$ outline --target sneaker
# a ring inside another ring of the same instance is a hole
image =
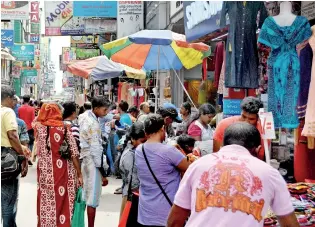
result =
[[[28,164],[29,166],[33,166],[33,164],[29,159]]]
[[[114,193],[114,194],[118,195],[122,194],[122,188],[120,187],[121,188],[117,188]]]

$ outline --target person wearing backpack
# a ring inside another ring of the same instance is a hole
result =
[[[16,220],[17,206],[18,194],[19,178],[20,172],[22,177],[25,177],[27,175],[28,167],[27,159],[25,156],[22,145],[19,139],[18,132],[18,126],[15,113],[13,109],[15,105],[14,97],[15,93],[11,87],[2,84],[1,89],[1,210],[3,225],[3,227],[16,227]]]

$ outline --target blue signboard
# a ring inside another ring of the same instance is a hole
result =
[[[73,4],[73,16],[84,17],[99,17],[112,18],[116,18],[117,16],[117,1],[74,1]]]
[[[12,47],[14,43],[14,30],[1,30],[1,43],[3,46],[4,47]]]
[[[223,111],[224,115],[232,115],[232,116],[236,115],[240,115],[241,113],[241,105],[242,99],[223,99]]]
[[[221,12],[223,4],[223,1],[183,1],[184,11],[184,21],[186,40],[190,42],[195,40],[203,36],[220,29],[220,22]]]
[[[14,44],[12,48],[12,55],[15,57],[17,61],[33,61],[34,59],[34,44]]]

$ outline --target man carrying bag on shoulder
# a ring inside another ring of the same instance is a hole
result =
[[[23,147],[19,141],[18,132],[18,126],[15,114],[13,110],[14,106],[14,99],[15,91],[10,87],[2,84],[1,89],[1,211],[2,215],[3,227],[16,227],[16,219],[19,179],[20,173],[22,177],[26,176],[28,169],[27,159],[24,154]]]

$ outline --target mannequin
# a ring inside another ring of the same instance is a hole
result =
[[[273,17],[273,18],[277,24],[281,27],[287,26],[291,26],[296,18],[296,15],[292,13],[292,3],[287,1],[283,1],[285,2],[280,2],[280,11],[279,15]]]

